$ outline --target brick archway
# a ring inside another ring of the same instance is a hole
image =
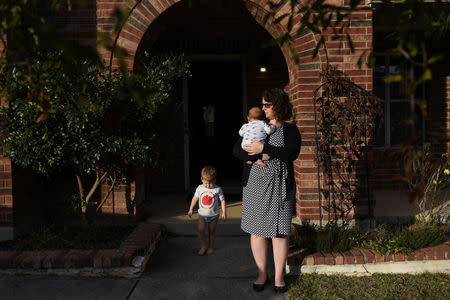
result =
[[[288,70],[289,82],[285,88],[293,104],[294,120],[299,127],[302,135],[302,149],[299,159],[294,162],[297,185],[297,205],[296,210],[298,216],[306,215],[310,216],[310,212],[303,207],[302,200],[315,200],[317,196],[317,178],[315,172],[313,132],[314,132],[313,92],[321,84],[320,71],[326,62],[322,48],[316,57],[312,59],[312,54],[318,40],[317,36],[309,30],[295,37],[293,44],[299,56],[301,63],[297,66],[287,45],[281,46],[280,49],[283,55]],[[155,0],[143,0],[139,2],[135,0],[131,1],[133,8],[117,40],[118,45],[126,50],[129,55],[126,60],[129,69],[132,70],[138,49],[144,35],[155,20],[162,14],[182,0],[163,1]],[[255,20],[261,26],[274,38],[280,37],[286,30],[285,23],[275,24],[271,18],[264,24],[264,17],[270,8],[267,0],[241,0]],[[113,9],[118,3],[107,3],[97,7],[97,26],[99,31],[112,32],[113,22],[111,18],[98,16],[111,16]],[[284,5],[279,8],[275,17],[288,11],[290,2],[286,0]],[[110,58],[110,52],[104,52],[103,57],[107,62]],[[118,67],[118,60],[113,59],[112,67]],[[296,18],[294,26],[298,26],[301,18]],[[313,211],[311,217],[316,218],[316,212]],[[120,4],[125,5],[128,1],[122,0]],[[333,60],[339,63],[341,60]],[[98,4],[102,0],[97,0]]]
[[[126,60],[129,69],[133,69],[134,60],[139,44],[148,28],[153,22],[159,16],[181,0],[169,1],[144,0],[135,4],[131,13],[118,38],[117,44],[127,50],[129,55]],[[252,0],[242,0],[248,10],[255,19],[273,38],[277,38],[281,36],[285,30],[284,24],[275,24],[271,19],[265,25],[263,20],[269,8],[268,1]],[[289,83],[286,89],[290,96],[294,96],[297,85],[296,79],[301,71],[298,67],[293,59],[288,46],[283,44],[280,49],[285,59],[289,75]],[[309,31],[296,39],[295,46],[301,57],[310,56],[317,42],[314,34]],[[316,72],[320,70],[321,52],[318,57],[312,61],[317,62],[305,68],[310,71],[315,70]],[[109,19],[98,19],[98,28],[105,28],[103,23],[112,21]],[[286,1],[286,5],[282,6],[277,13],[279,14],[283,13],[288,9],[289,1]],[[118,67],[118,63],[117,59],[113,59],[112,67]],[[109,60],[110,53],[104,53],[105,60]],[[309,64],[312,60],[305,60],[305,64]]]

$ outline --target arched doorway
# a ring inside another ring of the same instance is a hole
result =
[[[217,166],[219,175],[218,184],[224,187],[225,193],[234,194],[240,187],[241,163],[232,157],[231,151],[233,143],[237,139],[240,126],[245,122],[248,108],[259,104],[262,90],[272,87],[285,87],[289,82],[288,68],[283,54],[278,46],[266,46],[273,38],[254,18],[241,0],[211,1],[198,0],[193,2],[183,1],[168,8],[152,22],[143,36],[135,55],[134,70],[138,71],[145,52],[155,55],[163,53],[183,54],[191,65],[191,76],[179,84],[178,93],[180,103],[175,106],[183,108],[183,124],[173,133],[176,137],[185,134],[183,139],[174,140],[178,151],[164,172],[153,172],[149,181],[151,191],[190,191],[200,183],[199,177],[201,168],[207,164]],[[266,66],[266,73],[260,70],[261,66]]]

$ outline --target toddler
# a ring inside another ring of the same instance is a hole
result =
[[[267,135],[272,134],[276,129],[275,125],[270,125],[263,121],[264,117],[264,112],[258,107],[253,107],[249,110],[247,118],[248,122],[241,127],[239,131],[239,136],[243,137],[241,147],[245,150],[244,145],[252,143],[252,139],[260,141],[262,143],[264,143]],[[266,166],[260,158],[255,163],[261,166]],[[250,161],[246,163],[251,163]]]
[[[192,218],[193,210],[197,202],[199,202],[198,216],[198,236],[200,241],[201,247],[198,253],[199,255],[212,254],[214,250],[215,232],[220,212],[222,220],[226,221],[226,205],[224,195],[222,189],[215,184],[217,176],[215,167],[210,166],[205,166],[201,171],[201,178],[202,184],[197,187],[191,202],[190,208],[187,215]],[[209,243],[207,247],[205,236],[205,230],[206,226],[208,227],[209,239]]]

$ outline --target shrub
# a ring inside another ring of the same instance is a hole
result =
[[[83,249],[102,248],[107,249],[119,247],[124,237],[130,233],[134,226],[122,226],[106,225],[90,224],[88,225],[68,225],[64,226],[48,225],[43,225],[32,228],[27,226],[18,228],[15,241],[12,247],[16,250],[32,250],[55,249]]]
[[[443,241],[447,228],[435,225],[422,227],[407,227],[403,225],[390,226],[386,225],[382,225],[375,229],[364,231],[344,225],[340,225],[335,222],[331,222],[321,228],[307,221],[303,221],[301,225],[294,225],[291,236],[291,243],[301,249],[307,249],[312,252],[340,252],[349,250],[353,248],[362,248],[371,249],[382,254],[391,254],[402,253],[406,254],[414,250],[431,246],[441,243]]]
[[[327,224],[323,229],[319,229],[316,242],[316,247],[317,251],[332,252],[341,251],[345,251],[358,246],[363,239],[365,235],[356,229],[351,229],[346,226],[339,226],[337,223],[333,222]]]
[[[378,228],[370,234],[370,238],[362,243],[362,247],[372,249],[382,254],[393,254],[400,253],[407,254],[412,251],[418,249],[435,245],[443,241],[445,231],[442,227],[436,226],[429,226],[425,227],[415,228],[400,227],[390,231],[383,227]]]
[[[319,251],[327,252],[344,251],[348,250],[357,246],[361,243],[364,238],[364,234],[355,229],[351,229],[346,225],[340,225],[335,222],[330,222],[324,228],[319,228],[315,225],[303,220],[302,225],[294,225],[293,238],[296,242],[294,244],[300,248],[306,248],[312,252]]]
[[[313,250],[310,246],[315,245],[317,237],[317,230],[316,226],[308,221],[303,221],[301,225],[293,224],[291,233],[290,240],[295,246],[301,249],[305,248]]]
[[[138,74],[114,72],[107,74],[96,68],[88,61],[80,61],[73,59],[65,61],[63,52],[38,53],[26,66],[0,63],[0,93],[7,105],[0,107],[0,123],[2,155],[10,158],[14,164],[23,168],[29,168],[38,174],[50,177],[65,169],[70,169],[78,185],[79,203],[84,213],[89,205],[99,211],[116,184],[125,178],[129,170],[137,166],[156,166],[161,160],[161,151],[167,151],[167,147],[162,148],[159,143],[166,140],[154,118],[162,111],[168,111],[168,106],[175,97],[175,82],[187,74],[189,66],[182,56],[161,56],[150,57],[147,53],[143,62],[141,70]],[[100,200],[94,199],[99,186],[106,181],[110,186],[107,195]],[[39,74],[39,84],[30,87],[26,71],[29,67],[35,74]],[[29,100],[30,94],[51,106],[51,109],[37,110],[34,102]],[[176,111],[172,104],[171,111]]]

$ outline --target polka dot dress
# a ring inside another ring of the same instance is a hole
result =
[[[286,191],[286,180],[288,175],[286,163],[274,158],[266,162],[267,167],[262,167],[256,164],[252,164],[248,180],[247,185],[243,190],[242,216],[241,227],[244,231],[251,234],[270,238],[277,237],[277,235],[289,235],[294,203],[294,195],[293,191]],[[265,141],[270,145],[278,147],[284,147],[283,124]]]

